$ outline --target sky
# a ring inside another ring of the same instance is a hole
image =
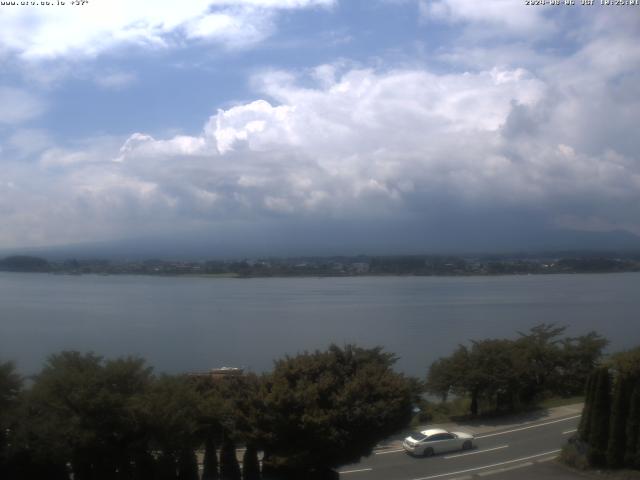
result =
[[[591,5],[527,5],[525,0],[328,0],[107,0],[1,3],[0,23],[0,250],[129,241],[162,246],[167,254],[194,247],[205,253],[426,253],[430,251],[582,246],[585,238],[600,240],[614,234],[638,240],[640,225],[640,5]]]

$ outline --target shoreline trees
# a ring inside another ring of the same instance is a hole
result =
[[[369,454],[377,442],[409,423],[414,392],[412,381],[390,369],[396,358],[379,348],[365,349],[349,345],[342,348],[333,345],[328,350],[302,354],[277,361],[273,372],[260,376],[250,375],[214,381],[194,378],[184,375],[155,375],[141,358],[105,359],[92,353],[63,352],[50,357],[29,388],[24,388],[12,364],[0,364],[0,473],[2,480],[70,480],[199,480],[197,453],[204,451],[204,480],[255,480],[261,478],[258,450],[270,451],[272,478],[285,478],[293,472],[306,478],[324,474],[332,468]],[[246,446],[243,469],[238,464],[236,446]]]
[[[578,337],[561,337],[566,329],[549,324],[541,324],[520,335],[518,339],[488,339],[471,342],[471,346],[461,345],[449,356],[441,358],[432,364],[427,375],[426,388],[428,392],[445,400],[451,394],[470,398],[469,414],[476,417],[481,411],[493,413],[510,412],[531,405],[546,395],[568,397],[582,394],[588,375],[596,366],[608,341],[594,332]]]

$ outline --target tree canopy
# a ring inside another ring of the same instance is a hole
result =
[[[587,377],[597,364],[607,341],[594,332],[575,338],[569,337],[561,338],[566,328],[548,324],[542,324],[532,328],[515,339],[488,339],[471,342],[470,346],[460,345],[450,356],[439,359],[432,364],[428,372],[426,386],[429,392],[444,399],[451,393],[471,397],[470,414],[478,415],[481,403],[490,411],[511,411],[520,406],[529,405],[541,397],[550,394],[566,396],[582,394]]]
[[[290,468],[331,468],[358,460],[362,456],[368,455],[379,441],[407,425],[411,417],[412,402],[415,394],[412,382],[391,369],[397,358],[379,348],[365,349],[348,344],[343,348],[332,345],[328,350],[302,354],[277,361],[264,386],[264,421],[262,428],[265,434],[265,447],[273,464],[283,464]]]

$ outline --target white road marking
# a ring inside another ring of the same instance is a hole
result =
[[[574,416],[564,418],[539,424],[537,424],[528,426],[491,434],[483,435],[475,437],[477,439],[486,438],[505,434],[539,427],[564,421],[570,420],[581,417],[581,415]]]
[[[477,474],[478,476],[483,477],[493,475],[510,471],[531,466],[533,465],[533,462],[527,462],[525,463],[513,466],[501,468],[502,469],[493,470],[485,472],[481,472]]]
[[[471,455],[488,452],[501,449],[507,448],[510,446],[508,445],[503,445],[497,447],[470,452],[459,454],[445,456],[442,458],[447,459],[448,459]]]
[[[391,453],[403,452],[406,450],[402,449],[399,449],[395,450],[391,450],[379,452],[375,452],[375,455],[379,455]]]
[[[469,469],[435,475],[413,479],[414,480],[427,480],[451,475],[455,475],[488,468],[519,462],[527,460],[538,457],[545,456],[553,454],[560,452],[559,448],[558,450],[551,451],[529,456],[507,461],[494,464],[471,468]]]
[[[340,471],[339,473],[340,475],[345,474],[355,473],[368,471],[372,471],[372,468],[365,468],[363,469],[350,470],[344,471]]]
[[[572,430],[563,431],[562,433],[563,435],[572,433],[577,431],[577,429],[570,429]]]

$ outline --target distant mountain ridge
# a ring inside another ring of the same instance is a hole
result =
[[[32,248],[0,249],[0,257],[14,255],[32,255],[54,260],[62,260],[70,258],[101,258],[113,260],[141,260],[151,258],[179,260],[195,260],[274,257],[357,255],[416,255],[437,254],[443,255],[492,254],[507,254],[511,252],[538,254],[546,252],[621,252],[640,251],[640,237],[626,231],[592,232],[527,228],[473,230],[459,226],[455,232],[446,233],[430,231],[415,225],[399,224],[397,228],[389,230],[374,226],[364,229],[344,227],[340,235],[333,234],[318,226],[307,226],[303,238],[300,230],[304,227],[265,231],[258,234],[247,232],[243,235],[211,232],[194,233],[187,235],[148,236],[111,241],[58,246]]]

